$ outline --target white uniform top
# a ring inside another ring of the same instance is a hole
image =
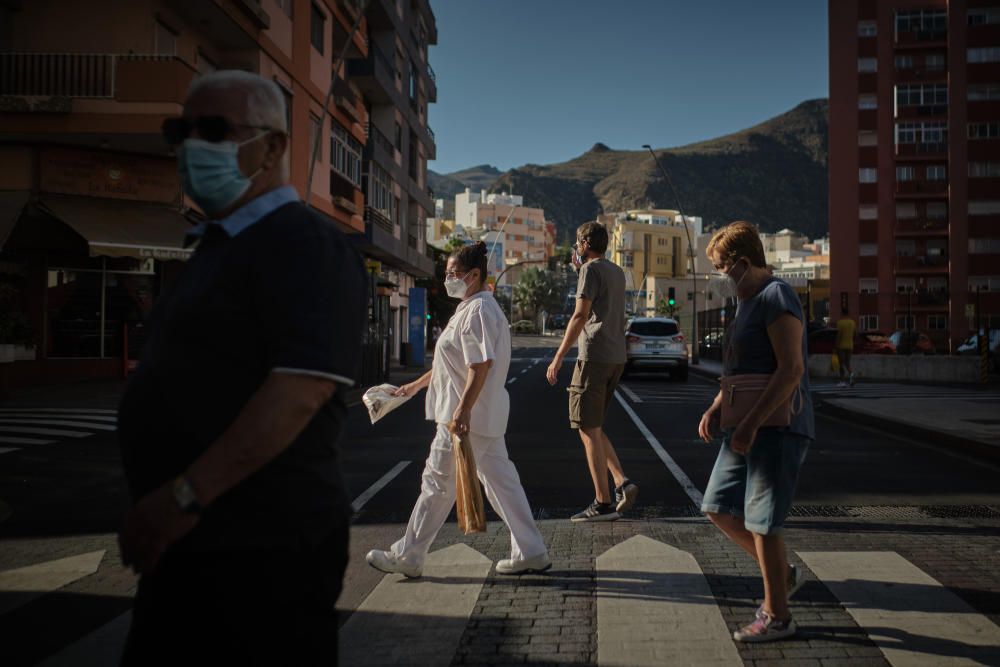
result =
[[[508,322],[492,294],[487,291],[482,291],[461,302],[439,338],[435,348],[431,379],[426,398],[425,411],[427,419],[444,424],[451,422],[465,388],[469,365],[492,360],[485,383],[471,411],[470,431],[483,436],[497,437],[505,435],[509,413],[509,397],[505,387],[511,356],[511,342]]]

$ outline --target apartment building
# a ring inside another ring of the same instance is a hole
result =
[[[608,227],[610,240],[607,257],[624,269],[626,277],[626,289],[630,292],[644,291],[647,278],[664,278],[681,277],[689,272],[686,230],[678,211],[666,209],[645,209],[600,215],[597,220]],[[701,219],[690,216],[686,217],[695,236],[701,232]]]
[[[941,351],[953,351],[972,330],[977,302],[988,326],[1000,326],[1000,6],[996,1],[964,0],[839,0],[829,2],[830,84],[830,188],[831,288],[835,311],[844,303],[863,329],[889,331],[908,328],[927,332]]]

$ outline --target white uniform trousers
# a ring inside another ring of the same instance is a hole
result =
[[[479,477],[484,486],[487,498],[495,511],[507,525],[511,533],[511,557],[516,560],[537,556],[546,552],[545,544],[535,522],[515,466],[509,459],[503,436],[491,437],[470,434],[469,438],[475,458]],[[412,511],[404,536],[391,546],[391,550],[403,563],[421,567],[431,545],[454,505],[456,496],[455,463],[451,436],[446,425],[439,423],[422,476],[421,492]]]

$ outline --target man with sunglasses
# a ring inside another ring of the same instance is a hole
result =
[[[579,349],[569,388],[569,416],[571,428],[578,430],[585,448],[588,464],[595,490],[595,499],[589,506],[570,518],[575,522],[608,521],[620,518],[620,514],[633,506],[638,493],[638,486],[626,477],[614,448],[603,428],[606,416],[626,363],[625,318],[625,277],[622,269],[605,258],[609,238],[607,227],[597,222],[590,222],[579,226],[572,262],[579,272],[576,308],[566,328],[563,340],[547,371],[547,380],[554,386],[563,361],[574,344]],[[609,471],[615,484],[614,497],[610,493],[608,483]]]
[[[123,664],[337,664],[336,604],[346,563],[350,504],[340,476],[336,444],[345,415],[344,389],[354,384],[366,316],[365,275],[357,252],[339,231],[300,202],[298,194],[288,183],[285,101],[274,83],[248,72],[223,71],[198,78],[189,92],[182,117],[164,122],[164,138],[175,147],[183,190],[210,220],[190,231],[188,241],[199,244],[184,269],[154,307],[149,340],[119,408],[120,445],[132,502],[119,538],[123,562],[141,574]]]

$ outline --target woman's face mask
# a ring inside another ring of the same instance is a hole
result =
[[[749,268],[743,269],[741,274],[738,279],[733,277],[734,268],[746,258],[739,258],[726,270],[717,270],[716,275],[723,279],[723,283],[720,291],[723,298],[732,298],[737,296],[739,286],[742,282],[749,272]]]
[[[449,297],[453,298],[462,299],[466,296],[469,288],[469,284],[467,280],[470,274],[466,273],[462,278],[454,275],[450,276],[446,276],[444,283],[446,291]]]
[[[262,171],[262,167],[248,177],[240,171],[238,160],[239,147],[268,135],[266,131],[240,143],[232,141],[211,142],[195,138],[185,138],[178,151],[178,168],[184,191],[207,214],[211,215],[225,210],[238,200],[250,188],[252,180]]]

